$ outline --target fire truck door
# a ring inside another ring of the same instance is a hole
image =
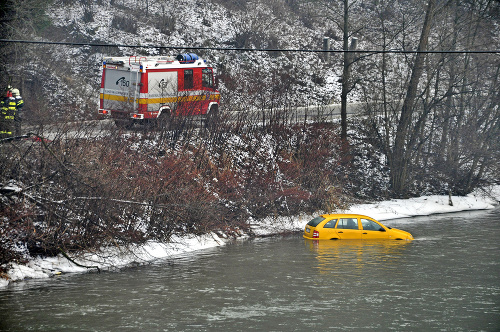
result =
[[[150,71],[148,74],[148,85],[149,89],[148,94],[148,111],[157,111],[161,106],[165,105],[169,105],[171,109],[175,109],[175,102],[177,101],[178,79],[177,71],[160,72],[156,72]]]
[[[128,71],[116,69],[106,69],[106,73],[104,85],[104,108],[114,110],[131,112],[137,110],[140,84],[140,73],[137,71]]]

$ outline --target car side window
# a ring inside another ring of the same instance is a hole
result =
[[[337,219],[333,219],[329,221],[322,227],[325,228],[335,228],[336,222],[337,224]]]
[[[341,218],[338,223],[337,228],[344,229],[358,229],[358,225],[357,220],[356,218]]]
[[[363,230],[369,230],[378,231],[383,228],[380,225],[373,221],[368,219],[361,219]]]

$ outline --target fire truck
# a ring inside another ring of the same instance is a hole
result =
[[[175,56],[159,56],[147,57],[137,56],[104,58],[100,94],[100,103],[99,114],[112,117],[118,127],[129,128],[135,123],[146,123],[155,122],[161,124],[167,123],[173,116],[187,116],[208,121],[218,117],[220,93],[215,89],[213,68],[207,65],[205,60],[192,53]]]

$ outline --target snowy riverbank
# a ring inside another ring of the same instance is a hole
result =
[[[478,191],[463,197],[452,196],[453,207],[449,205],[449,197],[436,195],[416,198],[392,200],[368,204],[355,205],[345,212],[364,214],[379,220],[390,226],[388,220],[408,217],[473,210],[493,209],[500,202],[500,186],[494,186],[488,192]],[[80,265],[91,266],[96,266],[103,270],[126,267],[149,262],[160,259],[172,258],[192,252],[218,246],[224,245],[231,240],[213,233],[199,237],[191,236],[173,238],[171,243],[165,244],[149,242],[145,245],[127,248],[109,248],[102,252],[84,254],[71,258]],[[30,278],[46,278],[63,273],[84,273],[90,269],[75,264],[60,254],[56,257],[40,258],[34,258],[25,265],[13,264],[8,271],[7,278],[0,278],[0,287],[4,287],[13,281],[19,281]],[[252,231],[257,235],[264,236],[288,232],[301,231],[305,224],[314,216],[305,215],[292,218],[267,219],[252,222]],[[246,234],[242,235],[242,239],[247,238]]]

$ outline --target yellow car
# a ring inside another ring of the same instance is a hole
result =
[[[326,214],[317,217],[308,222],[305,228],[303,238],[314,240],[328,240],[351,239],[361,240],[364,239],[379,239],[402,240],[408,241],[413,240],[413,236],[409,233],[405,231],[393,228],[387,227],[374,219],[367,216],[354,214]]]

